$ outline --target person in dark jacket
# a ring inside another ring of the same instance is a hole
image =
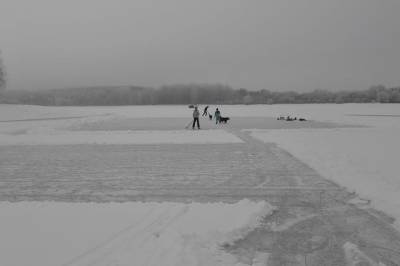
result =
[[[220,118],[221,114],[218,108],[217,108],[214,115],[216,120],[216,124],[220,123]]]
[[[206,106],[204,109],[202,116],[207,116],[208,114],[208,110],[209,106]]]
[[[197,128],[200,129],[199,119],[200,113],[197,106],[196,106],[193,112],[193,120],[192,129],[196,128],[195,127],[196,122],[197,124]]]

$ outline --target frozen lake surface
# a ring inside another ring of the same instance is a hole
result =
[[[398,222],[392,218],[400,219],[398,166],[400,123],[400,105],[346,104],[342,105],[287,105],[217,106],[232,120],[227,124],[219,125],[205,117],[201,119],[202,131],[184,129],[190,121],[191,110],[184,106],[90,107],[47,107],[0,105],[0,233],[17,236],[18,241],[0,242],[0,257],[9,265],[121,265],[170,265],[286,265],[357,265],[400,265],[400,239]],[[277,116],[305,117],[310,121],[276,121]],[[25,250],[26,257],[16,256],[18,248]],[[95,220],[107,220],[90,229]],[[194,223],[196,219],[206,219],[205,225]],[[82,220],[81,226],[70,220]],[[51,250],[51,256],[46,256],[46,250]]]

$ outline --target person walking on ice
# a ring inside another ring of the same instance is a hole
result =
[[[218,108],[217,108],[214,115],[216,120],[216,124],[218,124],[220,122],[220,118],[221,114]]]
[[[202,116],[207,116],[208,114],[208,110],[209,106],[207,105],[204,109]]]
[[[195,127],[195,123],[197,122],[197,128],[200,129],[199,119],[200,113],[197,106],[196,106],[193,112],[193,120],[192,129],[196,128]]]

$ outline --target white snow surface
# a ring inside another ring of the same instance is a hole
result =
[[[240,265],[233,256],[221,250],[220,245],[239,238],[258,225],[259,219],[271,212],[273,208],[267,202],[253,202],[245,199],[234,204],[216,203],[192,203],[188,204],[178,203],[109,203],[105,204],[91,203],[66,203],[38,202],[0,203],[0,236],[8,241],[0,241],[0,251],[1,265],[13,266],[32,265],[50,266],[59,265],[220,265]]]
[[[137,265],[233,265],[237,263],[234,257],[218,249],[218,244],[235,238],[256,224],[258,218],[272,210],[268,203],[256,203],[245,200],[236,204],[132,203],[57,203],[47,202],[0,203],[0,265],[132,265],[132,260]],[[359,193],[361,197],[371,199],[373,206],[397,218],[396,225],[400,230],[400,180],[399,172],[400,144],[400,104],[316,104],[312,105],[290,105],[210,106],[210,112],[219,107],[223,113],[233,117],[275,117],[283,115],[302,117],[312,120],[366,126],[361,128],[251,130],[253,136],[263,141],[275,143],[315,169],[323,176]],[[192,110],[184,106],[73,107],[51,107],[8,105],[0,105],[0,145],[71,144],[94,143],[99,144],[212,143],[236,143],[241,141],[232,134],[222,130],[130,131],[67,131],[67,127],[122,118],[157,118],[170,117],[191,118]],[[344,250],[355,250],[347,245]]]

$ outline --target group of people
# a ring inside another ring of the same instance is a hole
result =
[[[193,114],[193,118],[192,129],[194,129],[196,124],[197,124],[197,128],[200,129],[200,124],[199,119],[200,115],[200,111],[199,111],[197,106],[195,106],[194,109]],[[216,124],[220,123],[221,113],[217,107],[215,113],[214,111],[214,116],[216,123]],[[206,116],[208,115],[210,120],[212,120],[213,116],[212,115],[208,113],[208,110],[209,106],[206,106],[204,109],[202,116]]]

